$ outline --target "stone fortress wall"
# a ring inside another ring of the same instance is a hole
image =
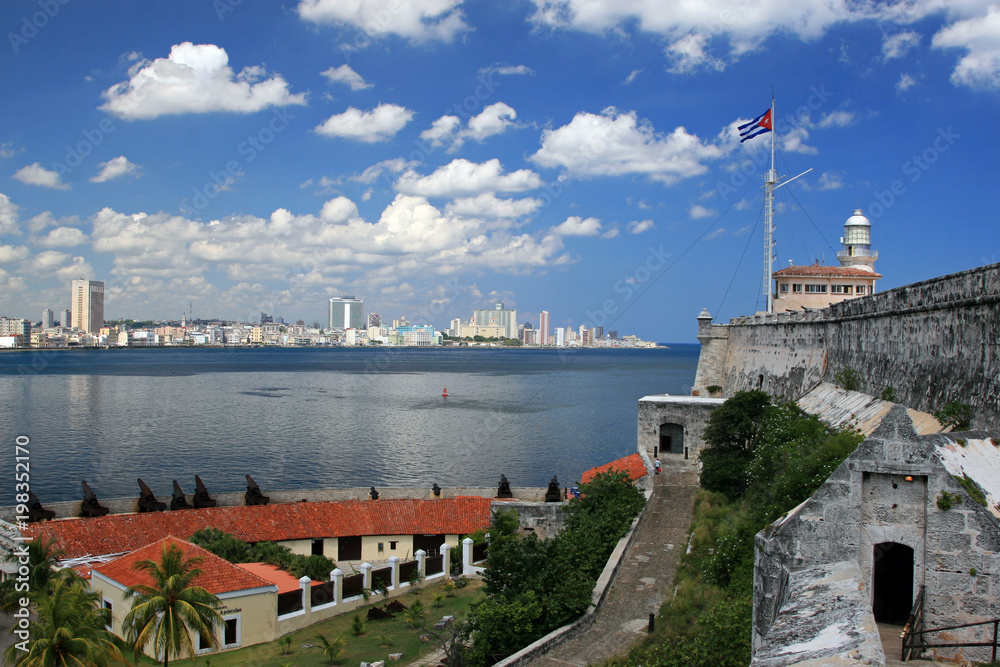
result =
[[[719,386],[725,398],[739,391],[758,389],[793,400],[826,381],[832,383],[837,372],[849,367],[859,372],[865,393],[877,396],[888,386],[895,390],[895,401],[921,411],[933,412],[954,399],[974,407],[976,425],[1000,425],[1000,262],[839,303],[822,310],[748,316],[732,319],[729,324],[713,325],[709,313],[703,312],[698,319],[702,350],[693,392],[709,397],[708,387]]]

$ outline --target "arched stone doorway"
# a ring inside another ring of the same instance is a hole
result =
[[[684,429],[683,425],[675,423],[665,423],[660,425],[659,440],[659,452],[664,454],[669,453],[679,454],[684,453]]]
[[[914,558],[914,551],[911,547],[893,542],[883,542],[873,546],[873,613],[877,622],[899,625],[904,625],[913,604]]]

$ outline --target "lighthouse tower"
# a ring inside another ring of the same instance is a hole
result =
[[[843,249],[837,255],[841,267],[851,267],[875,273],[874,263],[878,258],[878,253],[871,250],[871,222],[863,215],[862,210],[859,208],[854,210],[853,215],[845,222],[844,235],[841,239]]]

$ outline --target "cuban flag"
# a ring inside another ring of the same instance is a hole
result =
[[[743,125],[739,126],[740,139],[741,143],[759,135],[772,131],[772,119],[771,115],[772,109],[768,110],[753,120]]]

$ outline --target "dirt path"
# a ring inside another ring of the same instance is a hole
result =
[[[531,667],[564,667],[571,665],[582,667],[626,651],[632,643],[647,632],[649,613],[656,613],[672,591],[674,574],[686,544],[688,530],[692,519],[694,499],[698,486],[697,471],[690,460],[662,458],[663,472],[656,478],[653,498],[604,604],[595,616],[594,625],[582,635],[554,649],[530,663]]]

